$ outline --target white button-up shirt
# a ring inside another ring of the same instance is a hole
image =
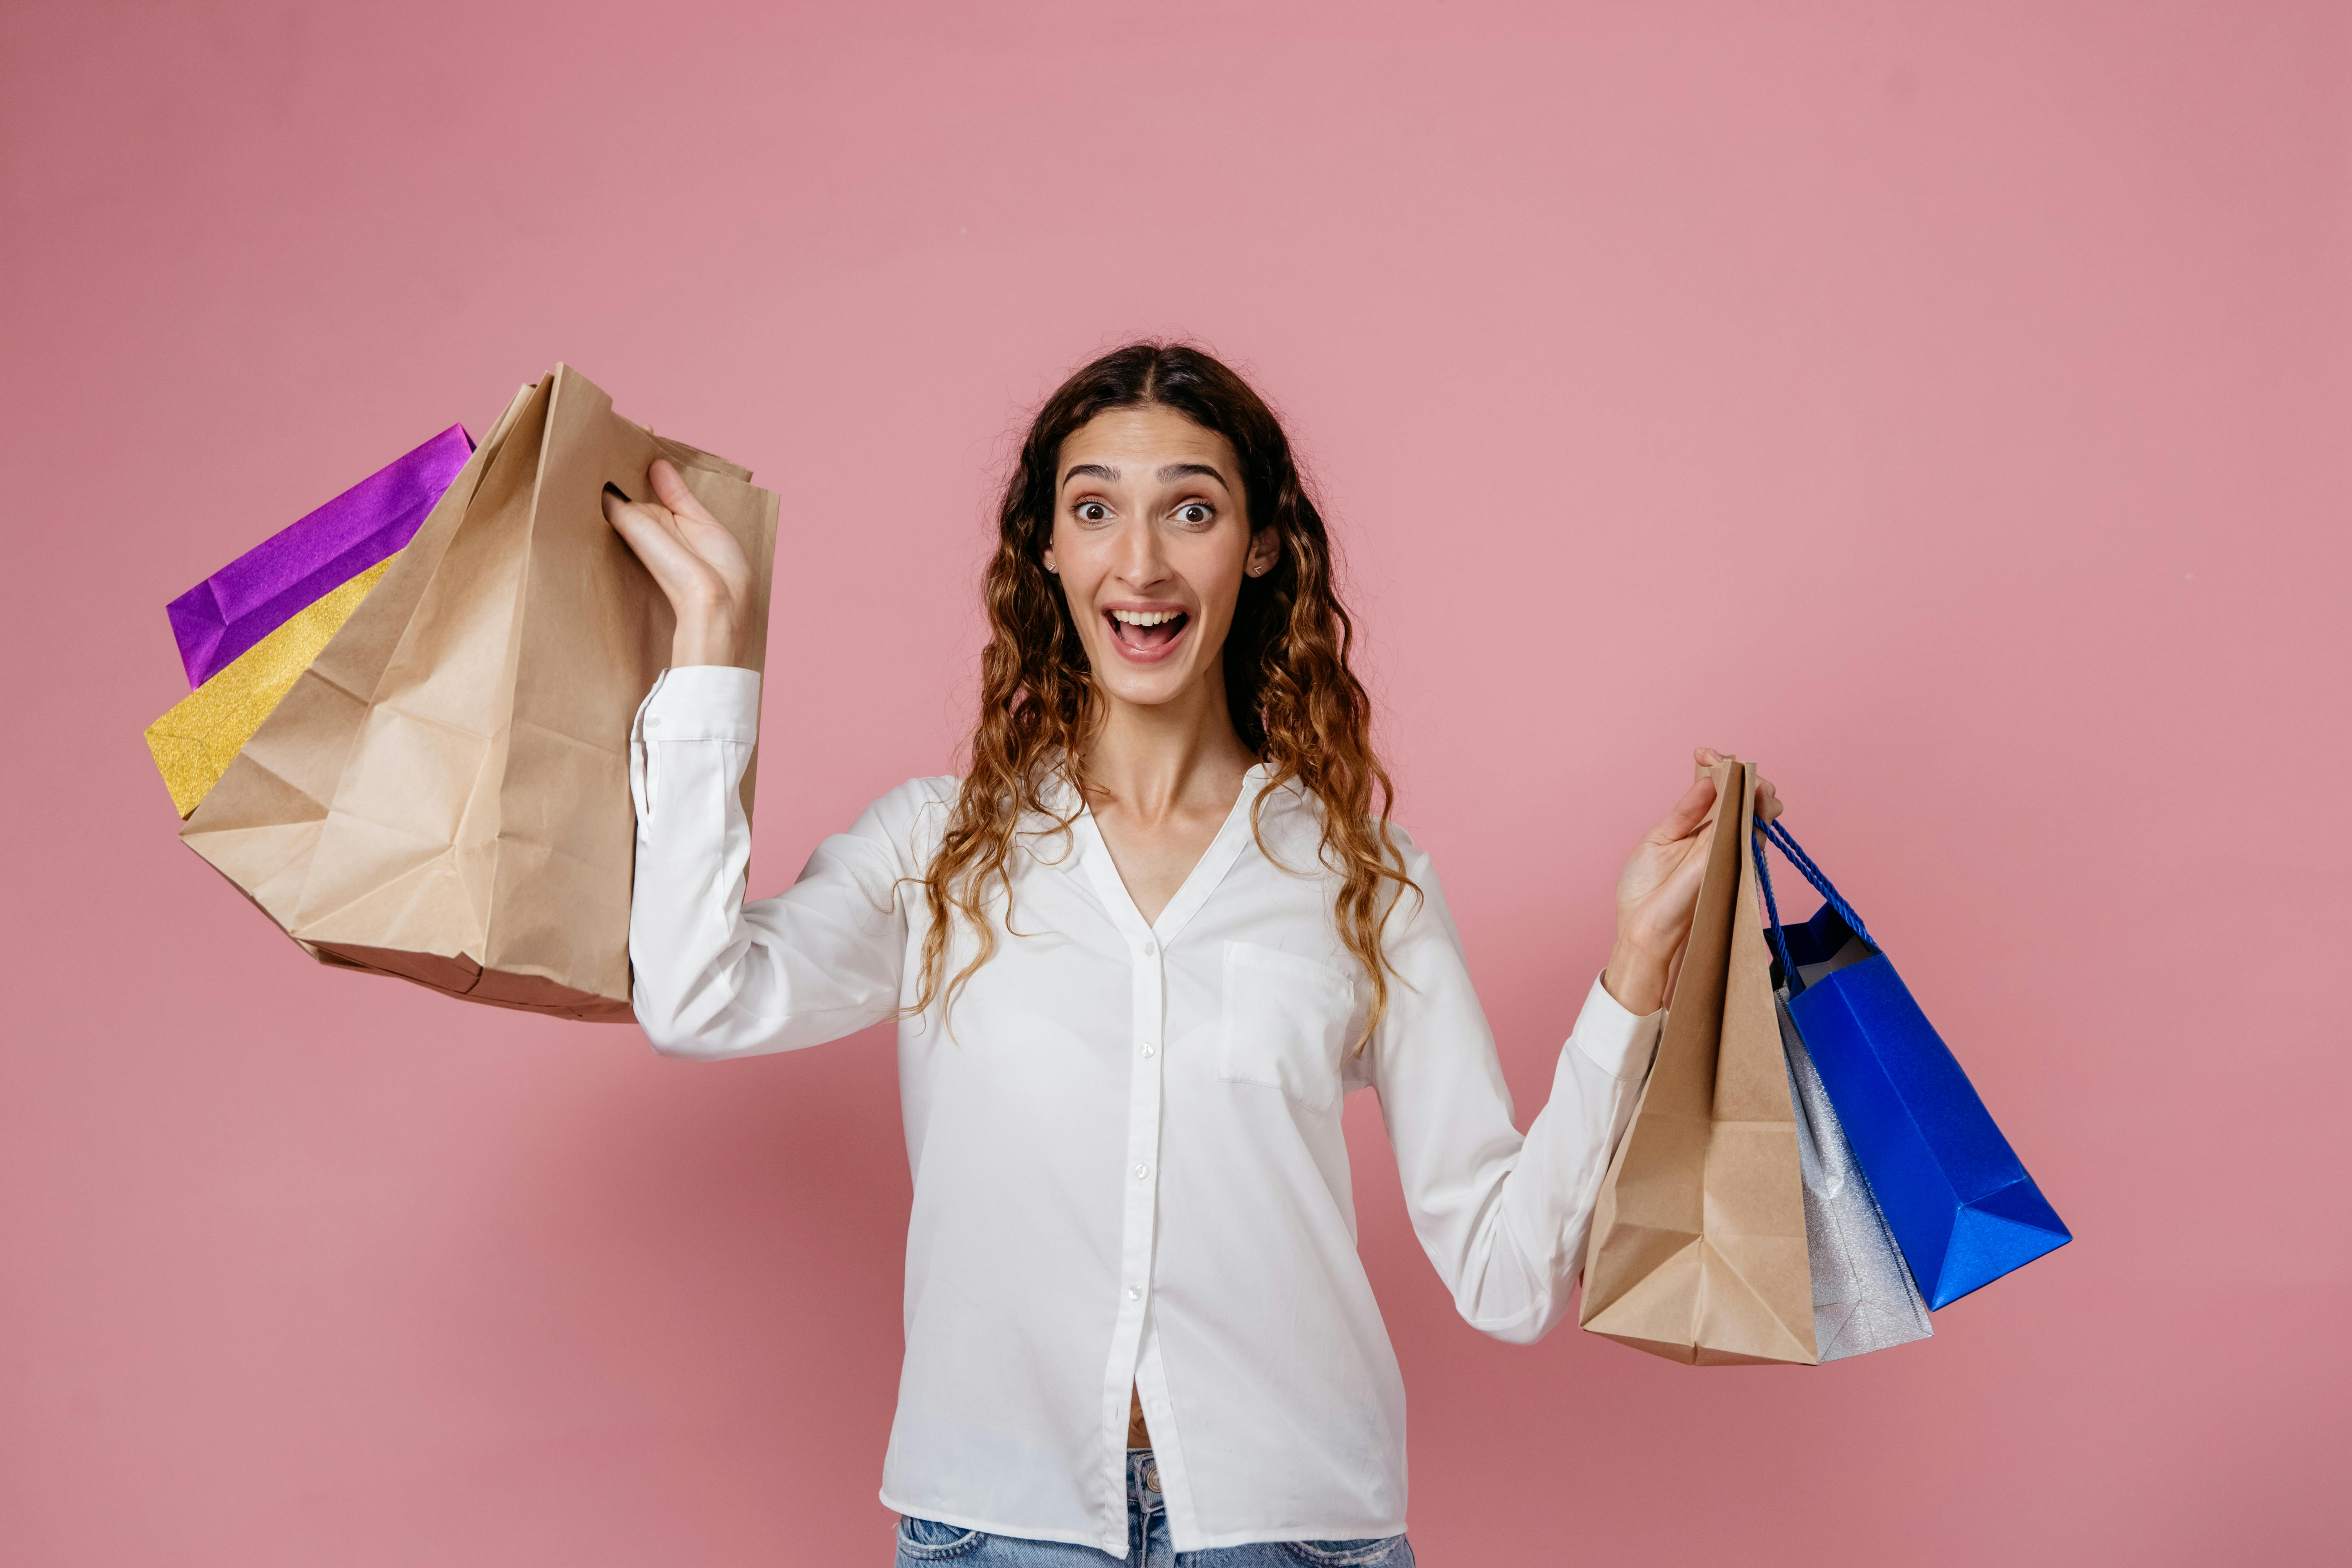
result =
[[[1550,1098],[1523,1137],[1429,857],[1400,835],[1407,871],[1423,890],[1391,913],[1385,949],[1397,968],[1384,1020],[1359,1055],[1370,980],[1339,938],[1314,800],[1289,786],[1265,796],[1257,843],[1249,809],[1266,781],[1255,768],[1222,830],[1155,922],[1141,918],[1087,812],[1065,833],[1037,817],[1009,862],[1013,928],[941,1021],[939,1004],[898,1026],[899,1079],[913,1190],[904,1311],[905,1360],[880,1498],[893,1510],[995,1533],[1129,1550],[1125,1450],[1132,1385],[1149,1421],[1174,1547],[1181,1552],[1267,1541],[1382,1537],[1405,1530],[1404,1396],[1396,1363],[1360,1258],[1340,1101],[1360,1087],[1377,1091],[1416,1234],[1470,1325],[1512,1342],[1538,1340],[1566,1312],[1598,1187],[1651,1058],[1660,1016],[1633,1017],[1595,984],[1559,1058]],[[746,669],[690,666],[665,673],[639,712],[631,747],[638,837],[630,937],[636,1017],[658,1050],[707,1060],[814,1046],[891,1018],[915,997],[927,916],[919,884],[954,801],[955,779],[920,778],[894,790],[817,847],[795,885],[775,898],[744,902],[750,837],[738,790],[756,735],[759,676]],[[958,931],[945,973],[962,967],[975,939]]]

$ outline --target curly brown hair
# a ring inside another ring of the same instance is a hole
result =
[[[1138,342],[1101,356],[1072,374],[1034,416],[1000,501],[998,543],[982,584],[991,636],[982,655],[980,714],[969,742],[970,761],[939,849],[922,879],[929,915],[914,1015],[940,996],[951,920],[959,915],[978,932],[978,952],[945,986],[947,1006],[995,949],[995,922],[983,909],[992,882],[1003,886],[1007,930],[1013,915],[1005,868],[1024,813],[1045,815],[1066,832],[1080,807],[1056,817],[1045,796],[1056,775],[1084,802],[1083,751],[1102,712],[1080,637],[1063,594],[1042,563],[1055,526],[1057,458],[1064,440],[1107,409],[1162,405],[1227,438],[1238,458],[1250,530],[1275,529],[1280,554],[1265,575],[1244,578],[1222,662],[1231,721],[1244,742],[1271,769],[1251,809],[1254,837],[1267,793],[1295,780],[1320,804],[1322,860],[1342,877],[1333,912],[1340,937],[1370,975],[1372,999],[1360,1052],[1387,1008],[1389,966],[1381,936],[1392,900],[1411,887],[1389,826],[1392,784],[1370,744],[1370,700],[1349,665],[1353,625],[1335,589],[1328,533],[1276,415],[1239,374],[1205,352],[1185,343]]]

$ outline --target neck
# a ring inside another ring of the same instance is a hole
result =
[[[1115,801],[1121,811],[1151,822],[1204,803],[1228,806],[1244,773],[1259,760],[1244,745],[1231,721],[1220,669],[1213,668],[1192,689],[1168,702],[1146,706],[1125,702],[1098,690],[1103,714],[1082,753],[1090,805]]]

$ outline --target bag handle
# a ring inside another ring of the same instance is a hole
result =
[[[1751,846],[1764,898],[1772,942],[1780,959],[1784,978],[1793,996],[1802,986],[1789,952],[1764,852],[1764,843],[1769,839],[1822,895],[1854,934],[1874,949],[1878,948],[1857,912],[1845,900],[1784,826],[1777,821],[1767,824],[1752,824]]]

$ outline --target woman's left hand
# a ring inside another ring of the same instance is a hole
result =
[[[1703,773],[1662,822],[1641,840],[1625,864],[1617,889],[1618,927],[1616,941],[1602,984],[1630,1013],[1647,1015],[1664,1005],[1690,929],[1718,805],[1713,781]],[[1769,824],[1782,809],[1771,783],[1757,778],[1756,820]],[[1710,747],[1694,752],[1698,767],[1708,770],[1727,758]]]
[[[631,502],[609,484],[601,504],[609,523],[645,565],[670,604],[675,618],[671,666],[741,666],[746,650],[740,646],[750,622],[754,574],[740,543],[696,498],[675,466],[666,458],[655,458],[648,473],[659,502]]]

